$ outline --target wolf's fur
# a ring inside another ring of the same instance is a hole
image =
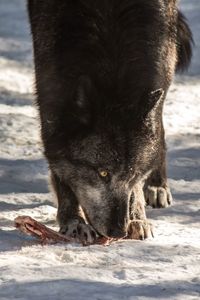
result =
[[[162,118],[163,103],[175,71],[187,67],[191,57],[192,36],[185,19],[176,7],[176,0],[52,0],[29,0],[28,4],[34,48],[37,96],[37,102],[40,114],[42,139],[52,175],[52,182],[58,198],[58,217],[61,227],[76,219],[83,221],[80,211],[81,207],[88,222],[100,233],[105,236],[118,237],[126,234],[132,206],[132,193],[137,184],[146,181],[150,185],[167,189],[165,165],[165,145]],[[109,176],[102,178],[99,174],[101,170],[107,170]]]

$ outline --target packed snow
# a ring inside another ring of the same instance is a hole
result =
[[[188,73],[183,76],[178,76],[171,88],[165,106],[165,121],[168,149],[168,166],[169,180],[174,198],[173,206],[162,210],[148,209],[148,215],[154,225],[155,238],[144,241],[125,241],[117,242],[108,247],[98,245],[87,247],[76,245],[49,245],[43,246],[33,239],[19,233],[13,226],[13,219],[19,215],[29,215],[57,230],[56,217],[56,206],[48,185],[48,168],[43,156],[39,130],[38,114],[34,105],[34,71],[32,57],[32,48],[25,2],[24,0],[0,0],[0,300],[18,299],[23,300],[52,300],[82,300],[86,299],[97,300],[123,299],[138,300],[151,299],[200,300],[200,100],[200,21],[200,0],[181,0],[180,5],[188,18],[193,31],[196,44],[192,65]]]

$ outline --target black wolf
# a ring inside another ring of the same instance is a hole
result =
[[[164,132],[162,118],[163,104],[175,71],[182,70],[188,66],[191,56],[192,35],[184,17],[178,9],[175,0],[29,0],[28,5],[34,49],[37,99],[41,122],[41,130],[45,153],[51,173],[52,181],[58,200],[58,218],[61,232],[72,235],[77,235],[92,241],[96,232],[107,237],[119,238],[128,235],[133,238],[139,235],[136,229],[140,227],[139,237],[147,237],[148,226],[145,222],[145,202],[154,207],[167,207],[172,200],[166,177]]]

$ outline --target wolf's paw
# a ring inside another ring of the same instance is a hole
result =
[[[162,187],[150,186],[150,185],[146,187],[144,192],[147,205],[151,206],[154,208],[165,208],[171,205],[172,203],[172,196],[169,188],[167,186],[166,188]]]
[[[65,225],[62,225],[60,228],[60,233],[65,234],[65,235],[73,238],[78,241],[82,242],[84,245],[91,244],[95,242],[97,238],[97,234],[93,227],[88,224],[84,223],[79,220],[75,219],[70,221]]]
[[[127,238],[129,239],[142,240],[153,237],[153,227],[151,223],[147,220],[133,220],[135,221],[131,221],[130,225],[129,225]]]

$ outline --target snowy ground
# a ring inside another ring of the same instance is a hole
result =
[[[33,105],[33,70],[31,44],[24,0],[0,0],[0,300],[17,299],[23,300],[48,299],[58,300],[63,299],[71,300],[144,299],[170,299],[191,300],[200,299],[200,114],[200,103],[199,99],[200,91],[200,21],[200,0],[182,0],[181,5],[190,21],[196,40],[196,48],[192,66],[187,76],[178,77],[169,94],[165,109],[165,118],[168,146],[168,165],[170,182],[175,201],[173,207],[163,210],[149,210],[148,214],[155,225],[155,238],[144,242],[136,241],[125,241],[114,244],[109,247],[95,246],[85,248],[73,245],[40,246],[34,241],[19,234],[13,227],[13,220],[16,216],[25,214],[32,216],[46,224],[56,228],[55,219],[56,209],[52,202],[52,195],[48,193],[47,174],[47,166],[42,155],[36,111]]]

